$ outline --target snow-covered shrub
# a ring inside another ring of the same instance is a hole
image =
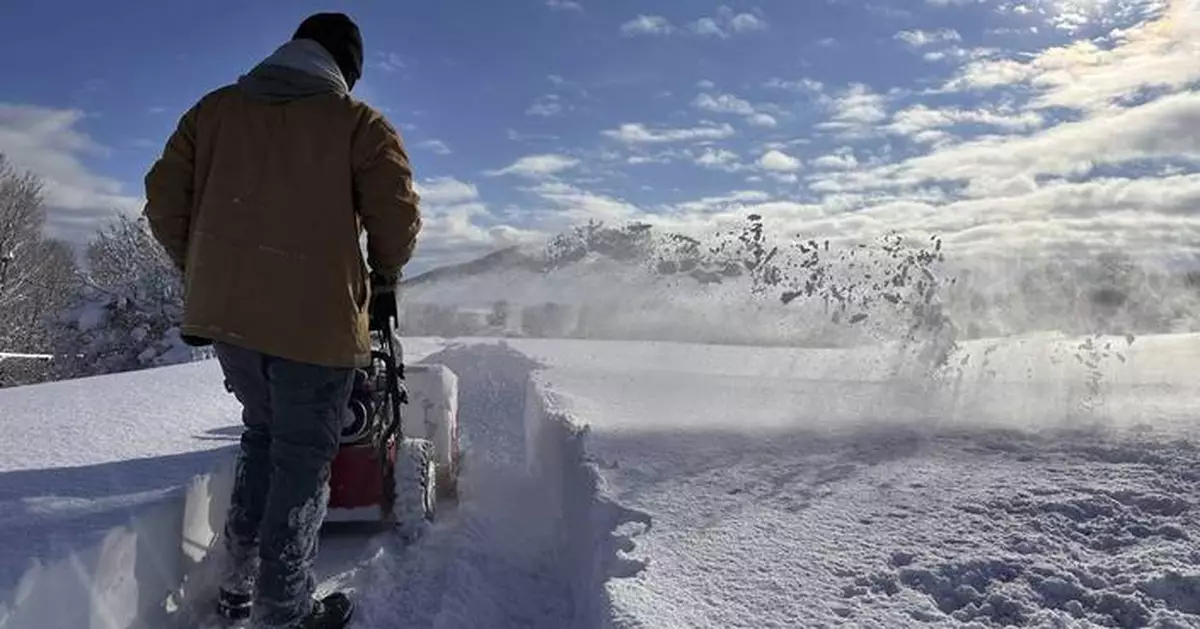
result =
[[[64,330],[60,338],[59,352],[76,356],[76,376],[93,375],[182,363],[209,357],[212,352],[205,348],[194,348],[182,342],[178,328],[183,316],[183,291],[181,275],[149,231],[144,221],[122,215],[98,234],[88,246],[84,286],[79,297],[60,317]]]

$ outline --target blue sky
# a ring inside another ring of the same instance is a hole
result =
[[[1200,230],[1193,219],[1200,200],[1200,97],[1194,0],[818,0],[690,1],[508,0],[504,2],[336,3],[214,0],[202,3],[8,1],[0,8],[0,53],[8,62],[0,96],[0,153],[47,179],[51,233],[80,242],[115,211],[138,212],[144,175],[180,114],[203,93],[232,81],[285,40],[304,16],[317,10],[344,10],[361,24],[369,60],[356,95],[384,111],[403,131],[424,195],[429,224],[412,271],[469,258],[503,245],[531,242],[586,219],[645,221],[699,234],[754,211],[788,230],[839,238],[864,238],[885,229],[938,233],[965,255],[1072,250],[1113,243],[1158,255],[1192,257]]]

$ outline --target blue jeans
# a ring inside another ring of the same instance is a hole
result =
[[[305,364],[218,342],[214,347],[227,382],[243,406],[242,418],[245,427],[241,440],[231,504],[224,530],[227,555],[222,586],[227,591],[254,596],[253,620],[267,627],[292,627],[308,615],[313,604],[314,585],[313,566],[318,547],[318,532],[326,513],[331,463],[337,452],[343,412],[347,405],[353,380],[353,370]]]

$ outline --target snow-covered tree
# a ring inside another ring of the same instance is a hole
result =
[[[4,155],[0,153],[0,353],[47,354],[53,344],[53,316],[67,303],[77,286],[75,279],[75,263],[69,246],[44,236],[45,214],[42,192],[44,183],[34,174],[18,172]],[[48,380],[55,376],[59,362],[19,357],[0,360],[0,386],[11,386]]]
[[[61,337],[60,352],[79,356],[76,375],[94,375],[188,362],[210,356],[210,350],[191,347],[182,342],[178,331],[183,312],[183,289],[181,276],[163,249],[152,236],[144,220],[120,215],[88,244],[81,296],[64,313],[61,319],[66,331]]]

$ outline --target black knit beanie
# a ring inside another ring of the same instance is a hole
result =
[[[292,39],[309,39],[318,42],[332,55],[347,82],[351,89],[362,75],[363,65],[363,44],[360,30],[350,17],[342,13],[317,13],[306,18],[299,26]]]

